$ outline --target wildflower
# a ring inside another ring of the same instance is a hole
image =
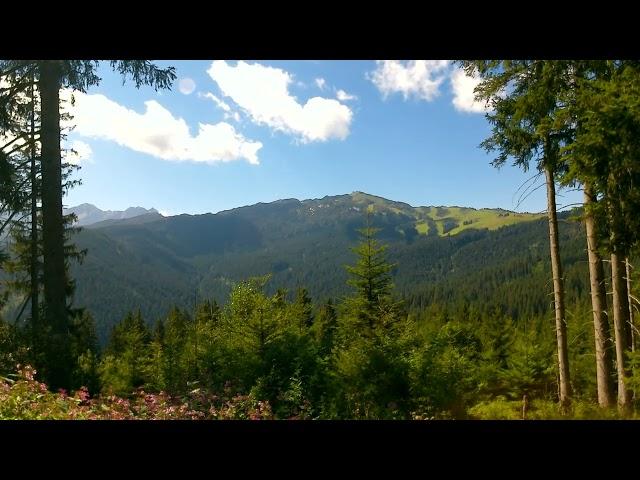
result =
[[[76,398],[77,398],[82,402],[86,402],[88,401],[90,397],[89,392],[87,387],[83,386],[77,391],[76,392]]]
[[[28,381],[33,381],[34,377],[37,372],[36,370],[31,367],[32,366],[27,365],[21,368],[21,365],[18,365],[17,368],[19,376],[23,378]]]

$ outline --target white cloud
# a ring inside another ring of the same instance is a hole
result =
[[[377,68],[366,76],[372,81],[385,98],[392,93],[402,93],[405,100],[412,96],[429,102],[439,95],[439,88],[445,78],[448,69],[449,61],[445,60],[420,60],[408,61],[386,60],[377,62]]]
[[[212,93],[208,92],[204,94],[203,93],[202,97],[211,99],[217,106],[226,112],[229,112],[231,109],[229,105],[227,103],[220,99]]]
[[[218,107],[224,111],[223,115],[225,119],[232,119],[237,122],[240,122],[241,118],[239,113],[237,111],[233,111],[229,105],[225,102],[210,92],[206,92],[205,94],[198,94],[202,97],[211,99]]]
[[[349,94],[343,90],[339,89],[341,90],[337,90],[336,94],[336,98],[341,101],[345,101],[356,100],[357,96]]]
[[[456,110],[463,112],[476,113],[484,113],[488,111],[488,108],[484,102],[479,102],[475,101],[474,89],[480,82],[480,78],[476,77],[467,76],[463,69],[456,69],[451,76],[451,81],[453,93],[453,98],[452,102]]]
[[[175,117],[154,99],[145,102],[145,113],[139,113],[119,104],[100,94],[86,94],[74,91],[75,105],[69,109],[74,118],[70,123],[76,125],[74,132],[86,137],[107,139],[136,151],[146,153],[165,160],[215,163],[244,159],[253,164],[259,164],[257,154],[263,143],[249,140],[235,130],[233,126],[225,122],[221,122],[214,125],[199,123],[197,136],[192,136],[184,119]],[[70,97],[70,91],[64,91],[63,96]]]
[[[179,91],[184,94],[187,95],[191,94],[195,89],[196,85],[193,79],[186,77],[179,80]]]
[[[326,86],[326,82],[324,78],[316,78],[315,81],[316,84],[320,90],[324,90],[325,86]]]
[[[65,159],[68,163],[76,165],[82,164],[92,160],[93,151],[88,143],[78,140],[74,140],[71,145],[66,147],[67,149],[65,153]]]
[[[225,61],[214,61],[207,72],[218,85],[222,93],[233,100],[255,123],[267,125],[275,130],[294,135],[303,142],[324,141],[334,138],[344,139],[348,136],[353,114],[347,106],[334,99],[315,97],[308,99],[304,105],[298,102],[296,98],[289,93],[289,87],[293,80],[292,75],[281,69],[265,66],[258,63],[250,64],[240,60],[235,67]]]

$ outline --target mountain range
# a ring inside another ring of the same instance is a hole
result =
[[[548,261],[547,225],[544,215],[512,212],[506,210],[435,206],[417,207],[361,192],[307,200],[286,199],[237,208],[214,214],[163,216],[154,210],[128,209],[128,218],[108,218],[90,224],[86,222],[100,218],[100,214],[83,216],[85,227],[72,238],[78,247],[88,249],[84,262],[71,268],[77,284],[73,305],[87,308],[96,320],[100,341],[105,340],[111,327],[129,311],[139,309],[151,325],[174,305],[191,310],[196,302],[210,297],[225,304],[233,284],[253,276],[272,275],[267,287],[269,293],[284,287],[292,297],[298,287],[306,287],[315,302],[339,298],[350,291],[344,266],[353,263],[356,257],[351,249],[358,243],[359,230],[365,223],[366,211],[372,207],[371,221],[378,230],[377,237],[389,246],[388,259],[396,265],[392,273],[397,293],[411,304],[463,302],[494,303],[516,316],[523,312],[544,313],[549,307],[547,283]],[[571,283],[572,274],[577,279],[586,262],[580,222],[570,222],[570,214],[562,213],[561,237],[568,293],[583,294],[582,280]],[[84,204],[84,211],[95,211]]]
[[[123,211],[112,211],[110,210],[104,211],[89,203],[85,203],[80,205],[64,209],[63,213],[67,215],[72,213],[76,215],[77,219],[74,226],[85,226],[90,225],[107,220],[118,220],[131,218],[143,215],[154,214],[161,216],[154,208],[148,209],[141,207],[130,207]]]

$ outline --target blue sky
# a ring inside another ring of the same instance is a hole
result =
[[[126,84],[104,64],[101,71],[102,83],[85,94],[75,94],[76,104],[71,109],[76,127],[67,140],[79,153],[81,185],[68,192],[64,206],[92,203],[103,209],[121,210],[131,206],[154,207],[165,214],[216,212],[244,205],[286,198],[319,198],[358,190],[415,205],[494,207],[522,211],[544,211],[546,202],[544,187],[537,190],[517,208],[517,188],[534,174],[507,165],[499,170],[489,165],[492,157],[477,147],[490,131],[481,106],[472,101],[473,81],[449,63],[441,61],[394,62],[354,61],[161,61],[160,66],[174,65],[178,77],[171,91],[156,92],[151,88]],[[559,192],[558,205],[580,202],[580,192]]]

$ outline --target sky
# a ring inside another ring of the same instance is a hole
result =
[[[127,83],[104,62],[100,68],[101,83],[84,93],[73,92],[74,104],[65,106],[74,117],[65,145],[77,152],[69,157],[81,167],[74,175],[83,182],[71,190],[63,201],[67,207],[89,202],[104,210],[123,210],[131,206],[153,207],[165,215],[208,213],[285,198],[309,199],[360,191],[415,205],[458,206],[540,212],[546,209],[546,196],[542,177],[531,180],[537,170],[525,172],[508,164],[498,170],[489,163],[494,157],[478,147],[490,132],[483,105],[473,101],[474,78],[466,77],[452,62],[440,60],[396,61],[156,61],[160,67],[175,66],[177,78],[170,90],[156,91],[150,87]],[[559,191],[558,206],[580,202],[581,194],[575,191]],[[519,202],[522,184],[534,186],[532,195]]]

